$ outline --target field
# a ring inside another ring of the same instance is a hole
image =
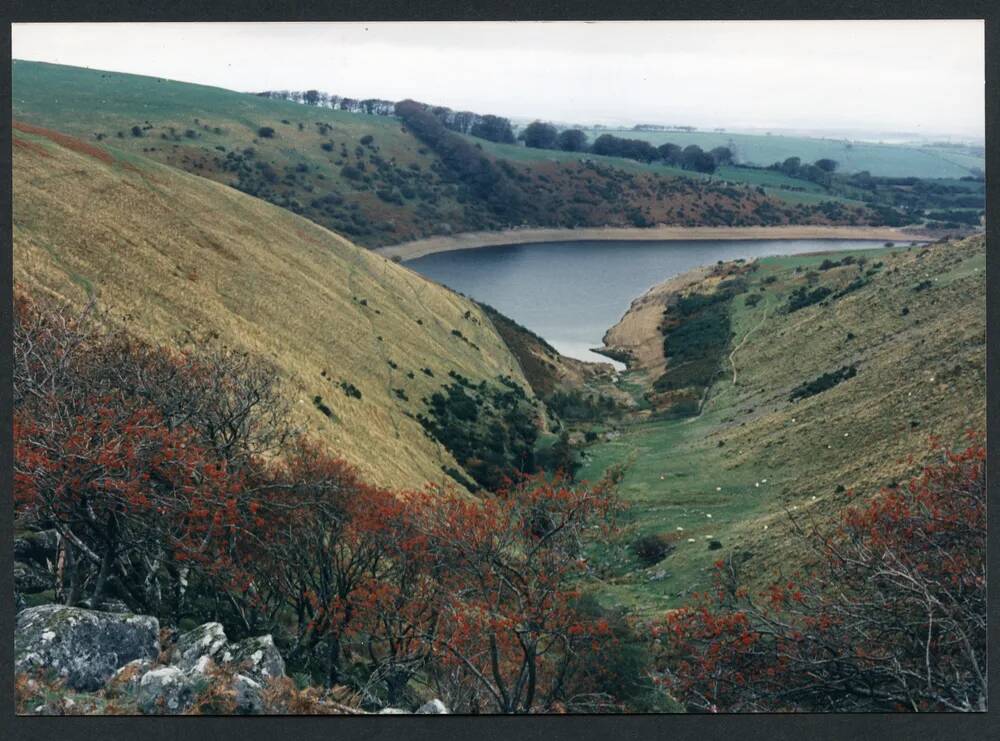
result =
[[[967,428],[985,428],[985,247],[981,237],[952,245],[762,259],[745,295],[734,298],[733,339],[700,416],[681,420],[642,418],[618,424],[620,435],[587,448],[582,478],[597,480],[611,465],[626,464],[622,493],[630,506],[625,518],[629,533],[619,541],[595,546],[591,556],[602,576],[601,599],[645,613],[680,605],[692,592],[710,587],[713,561],[730,554],[751,554],[745,568],[759,581],[780,572],[788,574],[809,558],[789,532],[790,515],[829,524],[847,502],[846,488],[864,497],[903,479],[912,469],[907,456],[925,457],[931,434],[952,445]],[[786,314],[789,292],[813,279],[816,285],[842,289],[863,273],[856,264],[819,270],[824,259],[841,260],[848,254],[867,259],[868,283],[837,298]],[[628,546],[638,535],[663,534],[677,549],[663,561],[648,568],[639,563]],[[857,367],[857,376],[826,391],[792,403],[788,396],[794,387],[849,364]],[[640,371],[628,374],[624,384],[641,401],[655,374]],[[763,298],[750,308],[744,298],[755,293]]]
[[[706,149],[727,145],[735,154],[738,162],[762,166],[766,166],[796,155],[804,162],[813,162],[822,158],[829,158],[839,162],[841,171],[849,173],[867,170],[874,176],[937,178],[966,176],[974,168],[985,170],[985,157],[972,155],[960,148],[872,143],[778,135],[763,135],[720,132],[693,132],[673,131],[657,132],[605,129],[585,131],[591,141],[604,133],[626,138],[643,139],[657,146],[670,141],[682,147],[694,144]]]
[[[369,481],[387,486],[416,487],[446,479],[441,467],[457,465],[449,452],[426,436],[413,415],[424,410],[422,400],[448,382],[449,370],[478,381],[508,375],[527,388],[518,364],[481,310],[469,301],[301,217],[217,183],[158,164],[129,149],[92,143],[25,124],[14,124],[14,228],[15,286],[32,294],[50,293],[80,308],[92,297],[118,321],[146,340],[175,347],[223,345],[273,361],[296,423],[328,449],[356,464]],[[353,386],[361,397],[346,393]]]

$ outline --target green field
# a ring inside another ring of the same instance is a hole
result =
[[[585,131],[591,141],[602,134],[610,134],[621,137],[646,140],[657,146],[670,141],[682,147],[694,144],[706,149],[722,146],[731,147],[739,163],[766,166],[796,155],[804,162],[813,162],[824,157],[836,160],[840,165],[840,171],[848,173],[866,170],[875,176],[938,178],[967,176],[973,168],[985,170],[985,159],[981,156],[973,156],[964,150],[940,147],[850,142],[843,140],[800,137],[781,135],[763,135],[720,132],[647,132],[628,129],[590,129]]]

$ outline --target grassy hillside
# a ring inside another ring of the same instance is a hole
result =
[[[623,137],[646,140],[655,146],[668,142],[684,147],[693,144],[707,150],[721,146],[731,147],[739,162],[764,166],[796,156],[809,163],[826,157],[837,161],[844,172],[868,171],[874,176],[937,178],[968,176],[973,168],[985,170],[985,156],[967,148],[850,142],[843,140],[782,135],[765,135],[702,131],[689,132],[677,131],[635,131],[631,129],[595,129],[586,131],[591,140],[605,133]]]
[[[137,334],[154,342],[178,345],[217,342],[265,357],[276,363],[285,393],[294,402],[296,422],[333,451],[348,458],[373,482],[402,487],[446,479],[441,468],[458,466],[449,453],[427,436],[414,416],[427,410],[422,401],[449,382],[449,370],[477,382],[506,376],[531,393],[518,364],[479,306],[290,212],[221,185],[151,161],[126,149],[94,144],[17,122],[14,129],[14,219],[15,281],[24,290],[53,293],[80,307],[92,296]]]
[[[823,194],[815,185],[776,174],[763,175],[728,167],[718,177],[706,178],[663,166],[646,166],[615,158],[573,155],[506,146],[460,136],[502,170],[501,176],[525,208],[500,216],[485,197],[395,118],[346,113],[203,86],[133,75],[15,60],[12,75],[12,102],[14,118],[126,150],[234,187],[302,215],[366,246],[393,244],[429,235],[502,228],[526,223],[541,226],[642,226],[660,222],[684,225],[702,224],[865,223],[873,217],[860,203]]]
[[[712,562],[729,553],[749,555],[746,568],[759,578],[792,571],[806,557],[789,533],[788,515],[810,517],[821,523],[835,517],[846,503],[845,487],[867,497],[913,471],[907,456],[926,457],[931,434],[953,445],[967,428],[985,429],[985,241],[979,237],[957,243],[864,252],[762,259],[753,271],[730,265],[726,274],[696,274],[675,282],[651,302],[640,302],[612,334],[620,346],[630,332],[639,361],[622,386],[633,390],[645,411],[620,426],[620,434],[589,447],[582,476],[594,480],[613,464],[629,464],[623,483],[632,533],[622,541],[599,549],[594,555],[606,571],[603,599],[643,610],[680,604],[693,591],[709,587]],[[679,293],[710,293],[742,271],[746,289],[732,299],[729,343],[716,359],[717,370],[700,414],[678,419],[664,417],[672,402],[651,391],[665,364],[654,348],[663,341],[657,325],[635,314],[660,315]],[[657,534],[677,547],[672,555],[647,569],[628,547],[636,537]],[[808,292],[828,288],[831,292],[818,302],[790,311],[792,294],[803,288]],[[855,260],[822,269],[824,260],[839,264],[848,255]],[[837,370],[855,368],[837,383]],[[652,340],[639,341],[652,330]]]

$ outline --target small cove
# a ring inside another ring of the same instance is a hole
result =
[[[610,362],[590,350],[601,346],[604,333],[622,317],[634,299],[656,284],[697,267],[740,258],[750,260],[758,257],[877,248],[885,244],[879,241],[823,239],[786,239],[782,240],[600,241],[538,243],[441,252],[406,261],[408,268],[483,303],[487,303],[539,335],[565,355],[587,361]]]

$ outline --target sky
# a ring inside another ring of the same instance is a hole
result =
[[[315,89],[355,98],[415,99],[458,109],[566,123],[694,125],[700,127],[879,131],[982,138],[984,130],[984,40],[981,20],[912,20],[904,21],[529,22],[13,24],[13,57],[162,77],[243,91]]]

